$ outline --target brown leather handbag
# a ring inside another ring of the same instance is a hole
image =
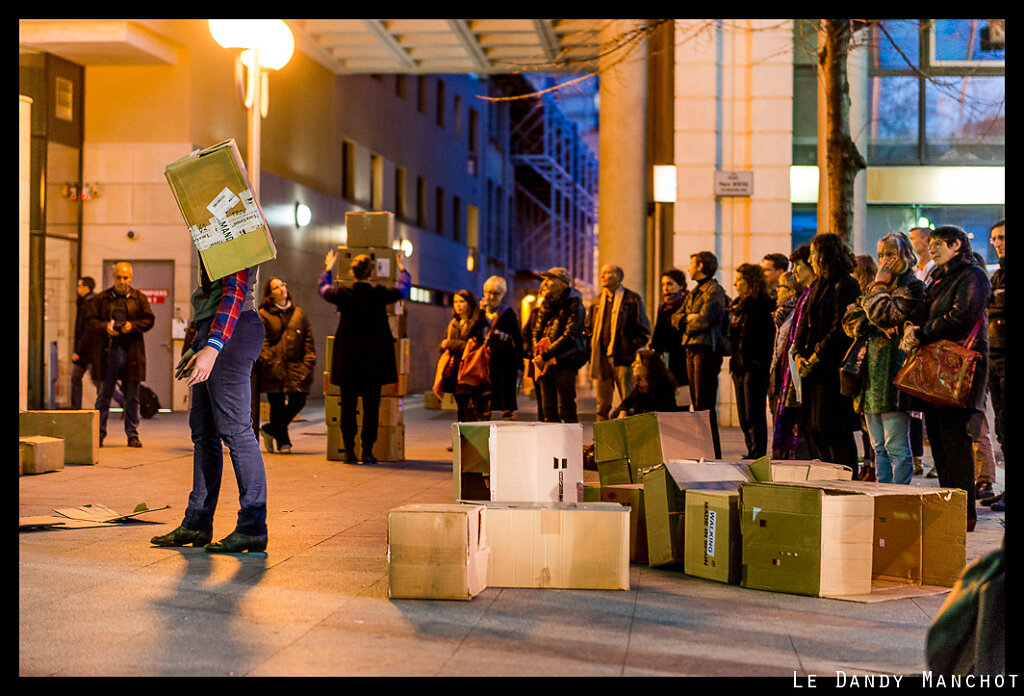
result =
[[[971,392],[975,368],[982,355],[971,349],[987,313],[983,313],[963,345],[946,339],[941,339],[920,347],[908,356],[894,379],[894,384],[900,391],[935,405],[964,408]]]
[[[496,315],[485,337],[481,341],[475,337],[470,338],[465,347],[459,366],[457,380],[459,384],[477,386],[489,382],[489,363],[491,351],[488,341],[496,323],[497,317]]]

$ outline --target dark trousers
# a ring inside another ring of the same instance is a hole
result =
[[[1005,404],[1005,355],[992,353],[990,357],[989,368],[989,392],[994,414],[994,422],[993,426],[1004,460],[1004,466],[1006,461],[1005,420],[1004,412]]]
[[[686,354],[687,375],[692,411],[708,411],[710,415],[711,430],[716,460],[721,458],[721,448],[717,420],[718,381],[722,363],[722,356],[703,346],[687,346]]]
[[[854,431],[824,431],[808,427],[809,440],[814,456],[824,462],[828,462],[850,467],[854,478],[858,478],[858,453]]]
[[[769,374],[759,372],[746,372],[732,374],[735,392],[737,411],[747,450],[746,458],[758,459],[767,453],[767,418],[766,411]]]
[[[578,418],[576,400],[576,381],[577,369],[552,366],[545,374],[536,380],[538,403],[539,420],[543,422],[564,423],[578,423]]]
[[[973,442],[980,426],[980,414],[969,409],[949,407],[929,407],[924,412],[924,420],[940,486],[948,488],[960,488],[967,492],[967,520],[976,519],[975,494],[975,465],[973,451]]]
[[[911,416],[909,428],[912,456],[919,458],[923,456],[923,432],[924,428],[923,423],[923,419]]]
[[[381,384],[358,387],[341,387],[341,403],[340,426],[342,437],[346,452],[350,451],[349,446],[354,443],[357,435],[361,435],[364,453],[370,451],[377,438],[381,392]],[[357,409],[361,398],[363,412],[362,429],[360,434],[357,422]]]
[[[100,383],[94,408],[99,411],[99,435],[101,439],[106,437],[110,402],[114,395],[119,380],[124,394],[125,433],[130,438],[138,435],[138,428],[140,421],[139,382],[125,379],[123,375],[127,368],[127,352],[122,348],[112,347],[107,354],[103,381]]]
[[[272,435],[277,442],[278,446],[291,446],[288,430],[289,424],[305,405],[307,398],[307,394],[302,392],[290,392],[288,393],[267,393],[267,398],[270,408],[269,422],[266,426],[266,431]]]

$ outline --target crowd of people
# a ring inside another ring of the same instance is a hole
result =
[[[688,272],[671,268],[660,275],[661,299],[650,320],[641,295],[626,286],[623,269],[611,263],[600,268],[600,291],[588,305],[565,267],[542,271],[539,299],[523,321],[505,298],[508,286],[501,276],[486,279],[481,300],[466,288],[454,294],[451,319],[440,343],[435,393],[454,395],[458,421],[514,420],[522,378],[532,379],[540,422],[578,423],[576,377],[586,364],[597,396],[596,420],[684,408],[709,412],[715,457],[722,457],[717,414],[719,376],[726,358],[747,458],[816,459],[849,466],[855,478],[903,484],[924,473],[921,460],[926,433],[940,486],[966,490],[968,530],[975,528],[977,502],[1005,510],[1005,493],[994,494],[994,461],[985,411],[989,399],[995,418],[991,426],[1005,459],[1005,221],[998,221],[989,232],[1000,266],[990,279],[965,230],[952,225],[890,233],[878,242],[876,257],[855,255],[838,235],[823,232],[789,254],[773,253],[735,268],[732,299],[716,278],[720,263],[711,251],[692,253]],[[175,376],[193,388],[189,421],[194,445],[194,484],[181,527],[152,541],[158,546],[204,545],[210,551],[260,550],[266,546],[266,488],[262,455],[252,424],[254,369],[270,404],[270,419],[259,429],[267,452],[290,452],[288,425],[306,403],[317,359],[309,317],[292,299],[284,279],[269,277],[257,305],[258,269],[247,269],[214,282],[202,276],[192,299],[194,317]],[[365,255],[352,260],[353,284],[333,282],[334,251],[330,251],[319,284],[319,295],[339,310],[329,380],[341,390],[341,430],[346,462],[372,463],[382,386],[398,379],[387,307],[408,295],[411,279],[401,265],[395,288],[369,283],[374,261]],[[106,435],[110,400],[123,402],[128,445],[139,447],[139,391],[146,369],[144,336],[155,318],[145,295],[131,287],[131,265],[116,264],[113,287],[97,292],[92,278],[80,278],[72,378],[72,408],[81,407],[81,379],[89,372],[97,387],[101,446]],[[939,406],[898,390],[893,380],[909,354],[942,339],[968,345],[980,355],[965,406]],[[221,542],[212,542],[212,524],[223,468],[222,445],[227,445],[239,485],[240,509],[236,530]],[[486,374],[471,379],[460,376],[471,346],[486,348]],[[688,389],[689,406],[678,406],[677,391]],[[355,414],[359,399],[365,412],[361,429]],[[864,447],[863,465],[858,450],[858,435]]]

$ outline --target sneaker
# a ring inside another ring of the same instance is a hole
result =
[[[260,432],[266,451],[270,453],[274,452],[274,446],[273,437],[266,429],[266,425],[262,425],[260,428]]]
[[[979,503],[984,506],[992,507],[996,503],[1003,500],[1004,496],[1004,493],[999,493],[993,497]]]
[[[938,474],[936,469],[937,468],[933,466],[929,471],[926,476],[926,478],[935,479],[933,478],[938,478]]]
[[[919,457],[913,457],[913,465],[914,469],[913,474],[916,475],[923,475],[924,473],[922,463],[922,459]]]
[[[996,500],[989,506],[992,511],[1001,512],[1005,511],[1005,496],[1000,493],[1000,497]]]
[[[279,453],[290,454],[291,452],[291,447],[290,443],[285,445],[279,445],[277,449]]]
[[[996,495],[993,490],[991,483],[987,482],[978,482],[976,489],[976,500],[982,504],[983,504],[988,500],[994,499]]]
[[[135,448],[142,448],[142,443],[138,436],[132,436],[128,438],[127,446]]]

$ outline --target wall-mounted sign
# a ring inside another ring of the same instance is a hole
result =
[[[146,296],[150,304],[164,304],[169,294],[169,289],[144,289],[140,288],[138,291]]]
[[[717,196],[730,197],[743,196],[752,196],[753,190],[753,172],[749,171],[716,171],[714,177],[714,194]]]

